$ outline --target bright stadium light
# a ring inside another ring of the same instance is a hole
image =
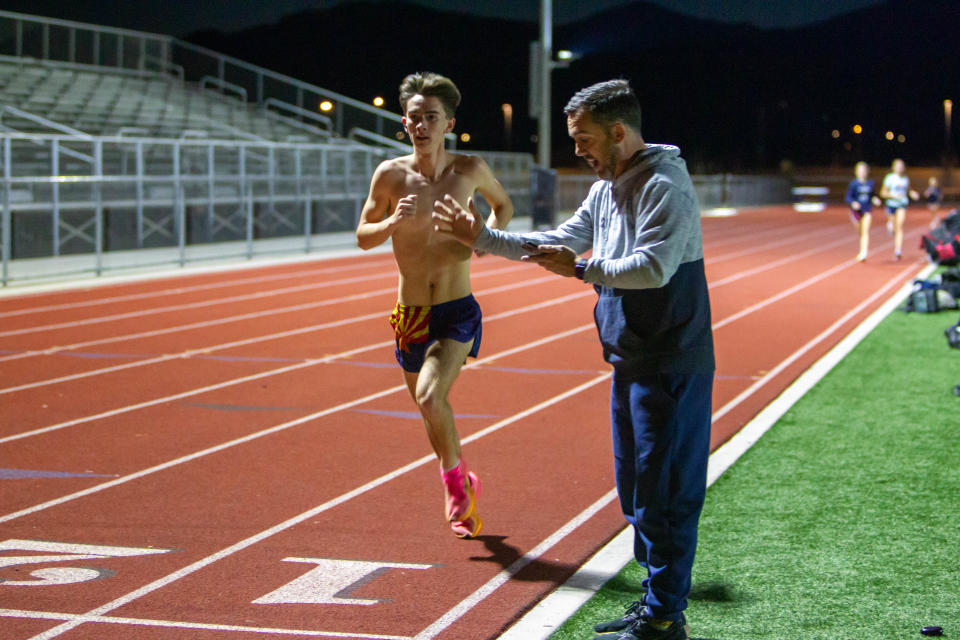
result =
[[[328,112],[332,110],[334,106],[332,102],[328,100],[325,100],[319,103],[319,109],[323,112]]]
[[[382,107],[384,103],[384,99],[380,96],[375,96],[377,97],[374,97],[372,102],[374,106],[378,107]]]
[[[885,136],[886,140],[890,141],[894,140],[895,135],[892,131],[888,130],[885,134]]]
[[[858,135],[862,133],[863,129],[863,127],[859,124],[854,124],[852,128],[853,133]]]
[[[557,60],[564,61],[570,61],[574,59],[574,55],[572,51],[563,49],[558,50],[556,54]]]

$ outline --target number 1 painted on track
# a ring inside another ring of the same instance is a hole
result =
[[[171,549],[125,547],[81,544],[32,540],[9,539],[0,543],[0,551],[19,551],[38,552],[48,554],[55,553],[60,555],[0,556],[0,568],[46,563],[137,556],[170,553]],[[91,581],[109,575],[108,571],[99,569],[68,567],[40,568],[30,572],[34,580],[7,580],[0,577],[0,586],[41,586],[73,584]]]
[[[252,602],[256,604],[318,604],[341,605],[374,605],[387,600],[355,597],[353,591],[367,584],[389,570],[397,569],[420,570],[433,568],[437,565],[387,562],[374,562],[336,559],[287,557],[283,561],[312,564],[316,566],[305,574],[270,593]]]

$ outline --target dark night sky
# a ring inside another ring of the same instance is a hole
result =
[[[127,0],[91,0],[69,3],[58,0],[4,0],[3,9],[180,36],[202,29],[236,30],[254,25],[274,22],[285,15],[306,9],[331,6],[348,0]],[[746,22],[761,27],[792,27],[819,21],[873,4],[880,0],[719,0],[652,0],[664,7],[699,17],[730,22]],[[461,0],[413,0],[423,5],[449,11],[468,11],[483,15],[515,18],[533,21],[537,20],[540,0],[486,0],[481,2],[465,3]],[[554,0],[555,19],[558,24],[575,20],[612,7],[628,4],[630,0]]]

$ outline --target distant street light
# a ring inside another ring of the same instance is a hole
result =
[[[471,139],[471,135],[467,132],[463,132],[460,136],[460,141],[464,143],[468,143]]]
[[[905,141],[906,139],[904,134],[901,134],[897,136],[897,141],[900,143],[905,143]]]
[[[951,136],[952,104],[952,100],[946,99],[943,104],[944,104],[945,132],[945,150],[948,155],[950,155],[952,151]]]
[[[888,130],[885,134],[885,138],[889,141],[893,140],[895,136],[893,132]]]
[[[953,179],[952,164],[953,160],[952,137],[951,133],[952,107],[952,100],[946,98],[944,101],[945,136],[944,145],[944,184],[948,186],[952,185]]]
[[[374,97],[372,102],[374,106],[378,107],[382,107],[384,103],[384,99],[380,96],[375,96],[377,97]]]
[[[852,128],[853,133],[858,135],[862,133],[863,129],[863,127],[859,124],[854,124]]]
[[[840,131],[836,129],[833,129],[831,133],[832,138],[837,139],[840,137]]]
[[[511,103],[505,103],[501,105],[504,122],[504,143],[506,151],[510,151],[512,147],[512,126],[513,108]]]
[[[320,111],[324,112],[328,112],[332,110],[334,106],[332,102],[328,100],[323,100],[325,101],[320,102],[319,107]]]

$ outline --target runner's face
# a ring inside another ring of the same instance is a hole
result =
[[[418,94],[408,100],[406,114],[403,120],[404,129],[415,148],[424,149],[443,145],[444,135],[453,129],[455,119],[446,117],[441,101],[436,96],[425,96]]]
[[[589,113],[581,111],[568,116],[568,133],[574,142],[576,155],[583,158],[598,177],[605,180],[613,179],[619,155],[618,150],[612,139],[610,129],[594,121]]]
[[[856,168],[856,175],[859,180],[864,181],[867,179],[868,173],[868,168],[864,165],[858,164]]]
[[[893,165],[893,170],[895,174],[902,175],[905,171],[905,164],[901,161],[896,161]]]

